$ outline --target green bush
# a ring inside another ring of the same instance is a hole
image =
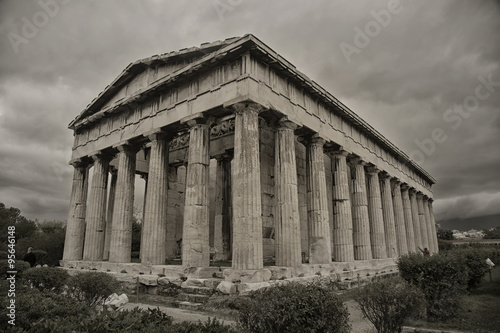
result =
[[[339,299],[334,288],[325,287],[315,283],[307,284],[291,283],[286,285],[276,286],[263,290],[257,291],[251,294],[245,306],[240,309],[239,326],[249,332],[317,332],[350,332],[350,326],[348,322],[349,314],[347,308]]]
[[[27,270],[24,274],[24,280],[34,287],[41,291],[48,290],[52,290],[58,294],[63,288],[66,282],[69,278],[69,274],[64,270],[59,268],[45,267],[35,267]]]
[[[488,272],[490,267],[486,264],[486,260],[490,255],[492,250],[488,248],[474,247],[462,247],[449,252],[450,255],[455,255],[462,259],[467,267],[469,279],[468,280],[468,285],[469,289],[477,287],[477,286]]]
[[[398,267],[402,278],[408,282],[420,288],[425,295],[427,316],[429,320],[438,319],[444,319],[453,316],[457,307],[457,303],[459,296],[466,292],[469,277],[467,267],[464,262],[459,256],[443,254],[439,253],[429,257],[425,257],[416,253],[401,256],[398,262]]]
[[[360,289],[356,299],[364,316],[373,324],[379,333],[386,333],[401,332],[403,323],[406,318],[415,313],[424,306],[424,295],[417,287],[408,283],[400,278],[389,278],[376,281],[367,285]]]
[[[68,290],[69,295],[86,304],[90,307],[96,308],[95,307],[102,304],[107,297],[113,293],[118,292],[120,288],[119,282],[111,275],[101,272],[86,272],[70,277],[67,282]]]

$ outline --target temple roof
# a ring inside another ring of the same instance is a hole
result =
[[[397,156],[402,162],[412,166],[432,184],[437,183],[434,178],[370,125],[331,94],[315,82],[299,71],[289,62],[262,42],[252,34],[248,34],[242,37],[235,37],[209,43],[204,43],[197,47],[192,47],[179,50],[138,60],[128,65],[116,79],[110,84],[67,126],[74,130],[103,108],[109,100],[135,77],[149,68],[162,64],[170,63],[181,60],[185,61],[186,65],[176,69],[171,73],[151,83],[141,92],[141,96],[155,93],[163,87],[183,76],[194,74],[202,69],[242,54],[249,51],[260,60],[266,63],[279,73],[311,94],[324,103],[331,106],[344,120],[350,123],[369,136],[383,147]],[[138,100],[128,100],[123,103],[136,102]]]

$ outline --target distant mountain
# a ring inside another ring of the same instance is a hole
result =
[[[436,223],[440,224],[441,228],[447,230],[454,230],[467,231],[471,229],[481,230],[488,229],[496,227],[500,227],[500,214],[496,214],[492,215],[489,215],[472,217],[468,218],[457,218],[438,221]]]

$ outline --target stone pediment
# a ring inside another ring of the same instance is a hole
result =
[[[133,96],[146,89],[161,79],[171,75],[192,63],[204,57],[215,53],[222,48],[228,45],[236,42],[246,37],[236,37],[209,43],[205,43],[198,47],[187,48],[138,60],[128,65],[117,78],[104,89],[69,125],[71,129],[75,124],[102,109],[108,108],[122,101],[128,97]]]

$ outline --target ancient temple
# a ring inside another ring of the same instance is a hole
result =
[[[136,176],[141,175],[145,184],[145,192],[140,261],[145,266],[163,265],[168,258],[182,257],[182,267],[208,267],[213,259],[230,261],[234,270],[260,270],[266,260],[280,267],[302,267],[306,265],[346,266],[364,262],[387,262],[409,252],[427,248],[433,253],[439,251],[432,207],[433,197],[431,186],[436,182],[428,173],[346,106],[253,35],[245,35],[147,58],[132,63],[68,125],[75,132],[71,163],[74,173],[64,252],[63,265],[73,262],[131,263],[132,221]]]

